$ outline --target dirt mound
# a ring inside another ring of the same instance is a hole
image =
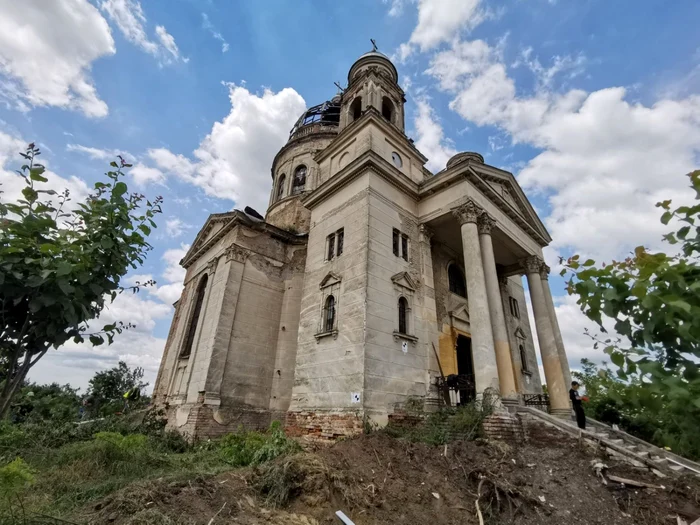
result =
[[[309,525],[338,523],[333,512],[343,510],[357,525],[410,523],[438,525],[479,523],[476,501],[485,523],[550,524],[660,525],[675,523],[675,516],[680,515],[691,521],[700,515],[700,486],[695,479],[660,479],[650,472],[606,459],[608,474],[664,487],[655,489],[629,487],[610,481],[606,485],[590,466],[596,451],[582,450],[576,441],[561,437],[550,443],[532,442],[516,448],[499,442],[458,442],[439,447],[408,443],[378,433],[338,443],[332,446],[278,459],[255,469],[236,470],[210,479],[176,480],[158,480],[129,487],[87,509],[80,517],[81,521],[99,524],[200,524],[231,523],[290,525],[305,524]]]

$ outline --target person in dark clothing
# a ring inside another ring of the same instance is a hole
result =
[[[574,381],[571,385],[571,388],[569,392],[570,399],[572,403],[573,408],[576,415],[577,424],[580,429],[586,429],[586,418],[584,410],[582,404],[582,399],[578,392],[579,386],[580,386],[578,382]]]

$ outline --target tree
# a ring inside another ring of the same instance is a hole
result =
[[[31,143],[22,155],[26,162],[17,173],[25,182],[21,199],[14,203],[0,203],[0,382],[0,416],[6,416],[12,398],[31,368],[52,348],[58,348],[69,340],[81,343],[87,338],[94,346],[113,341],[114,336],[130,326],[114,322],[88,334],[87,322],[98,317],[106,305],[126,289],[138,292],[139,284],[129,288],[120,287],[121,280],[130,268],[137,268],[151,248],[146,239],[156,225],[153,219],[161,210],[161,197],[148,202],[143,195],[128,192],[122,169],[130,167],[122,158],[110,164],[113,170],[106,173],[107,181],[95,183],[93,192],[84,200],[71,208],[68,190],[60,194],[42,185],[48,182],[44,166],[38,163],[39,149]]]
[[[95,398],[95,402],[102,406],[107,403],[116,401],[120,403],[123,401],[123,394],[135,388],[141,390],[149,384],[142,381],[144,374],[143,368],[139,367],[131,370],[125,362],[120,361],[117,366],[108,370],[97,372],[93,378],[89,381],[88,394]]]
[[[577,295],[582,312],[599,326],[601,334],[606,334],[604,318],[613,325],[618,336],[590,334],[597,348],[601,343],[615,366],[619,379],[639,385],[631,399],[635,404],[659,416],[658,427],[667,429],[666,440],[680,451],[696,457],[700,456],[700,383],[700,225],[700,204],[671,208],[671,200],[656,204],[663,210],[661,221],[665,226],[673,221],[678,227],[664,236],[670,252],[650,252],[641,245],[625,260],[599,265],[591,258],[582,263],[577,255],[565,260],[562,275],[569,275],[567,286],[569,294]],[[696,194],[695,199],[700,201],[700,170],[687,175]]]

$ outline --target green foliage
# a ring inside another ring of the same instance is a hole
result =
[[[297,442],[286,437],[280,423],[276,421],[271,424],[268,433],[241,430],[234,434],[229,434],[222,438],[219,444],[220,454],[223,460],[235,467],[258,465],[264,462],[269,461],[279,456],[297,452],[301,450]]]
[[[40,385],[31,383],[22,387],[16,395],[10,408],[10,419],[14,422],[34,422],[51,421],[54,425],[75,420],[80,408],[80,399],[78,395],[78,389],[74,389],[67,385],[60,385],[56,383],[48,385]]]
[[[148,384],[143,382],[144,370],[139,367],[131,370],[125,362],[120,361],[116,367],[103,371],[97,372],[89,382],[88,397],[94,405],[97,413],[102,415],[107,414],[112,414],[122,409],[124,405],[124,394],[136,388],[140,390],[144,389]],[[136,406],[147,404],[147,399],[140,398],[135,403],[130,403],[132,410]]]
[[[5,499],[11,499],[15,498],[21,494],[35,482],[35,477],[33,472],[22,458],[17,458],[0,469],[0,496]]]
[[[43,185],[49,181],[44,166],[38,163],[39,149],[32,143],[22,155],[26,162],[16,173],[26,181],[21,198],[15,202],[0,202],[0,378],[2,385],[0,395],[0,415],[7,414],[11,400],[32,366],[51,348],[58,348],[70,339],[79,343],[88,338],[94,346],[113,341],[114,336],[130,326],[119,323],[112,323],[93,333],[87,333],[87,322],[97,317],[109,301],[113,301],[124,288],[120,286],[121,278],[132,268],[137,268],[151,248],[146,239],[155,225],[154,218],[161,210],[159,197],[152,203],[139,194],[131,194],[123,180],[122,169],[130,167],[122,158],[120,164],[112,162],[113,171],[106,172],[107,182],[97,182],[91,195],[71,209],[69,191],[59,194]],[[138,285],[130,289],[137,291]]]
[[[602,345],[616,368],[618,378],[635,386],[630,397],[630,403],[655,415],[644,427],[655,427],[655,439],[673,442],[678,453],[700,458],[700,444],[696,438],[700,433],[700,253],[700,204],[671,208],[671,200],[656,204],[663,210],[661,222],[666,225],[672,223],[679,225],[678,229],[665,235],[664,239],[669,245],[669,253],[651,252],[640,246],[626,260],[597,265],[592,259],[581,263],[578,255],[566,260],[562,275],[569,274],[567,292],[577,296],[582,312],[598,324],[602,333],[606,334],[605,321],[609,322],[620,336],[592,335],[595,347]],[[689,174],[691,185],[700,201],[700,170]]]

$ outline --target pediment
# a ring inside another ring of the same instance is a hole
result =
[[[515,334],[516,338],[523,339],[527,339],[527,337],[525,333],[522,329],[523,328],[518,327],[515,331]]]
[[[204,251],[206,247],[217,240],[235,223],[239,212],[233,211],[228,213],[214,214],[210,215],[204,225],[200,230],[184,258],[182,259],[181,264],[186,267],[193,259],[198,254]]]
[[[451,311],[450,312],[450,316],[455,319],[466,323],[470,323],[470,318],[469,316],[468,305],[464,304]]]
[[[341,282],[341,277],[336,274],[330,271],[322,280],[319,286],[321,289],[333,286]]]
[[[416,291],[416,284],[409,274],[406,272],[401,272],[391,277],[391,279],[394,283],[396,285],[400,287],[405,288],[411,291]]]

